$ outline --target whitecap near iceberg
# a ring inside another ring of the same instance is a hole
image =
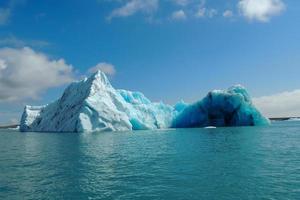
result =
[[[61,98],[50,104],[43,106],[26,106],[23,113],[20,124],[20,131],[26,132],[30,131],[39,132],[85,132],[108,131],[143,130],[152,129],[183,128],[217,126],[246,126],[265,125],[269,124],[269,120],[263,116],[259,112],[252,103],[249,95],[245,89],[239,85],[232,87],[227,90],[216,90],[211,92],[202,100],[193,104],[188,104],[181,101],[174,106],[168,105],[161,102],[152,102],[141,93],[114,89],[103,72],[99,71],[90,77],[80,81],[70,84],[64,92]]]

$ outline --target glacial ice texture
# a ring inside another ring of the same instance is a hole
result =
[[[64,92],[61,98],[50,104],[43,106],[26,106],[23,113],[20,124],[20,130],[24,132],[30,131],[43,132],[84,132],[107,131],[143,130],[150,129],[183,128],[214,126],[248,126],[265,125],[269,124],[269,120],[262,115],[253,105],[249,95],[245,88],[239,85],[232,87],[227,90],[216,90],[209,92],[205,98],[193,104],[188,104],[182,101],[173,106],[162,103],[158,103],[152,102],[141,93],[114,89],[103,72],[99,71],[90,77],[80,81],[72,83]]]

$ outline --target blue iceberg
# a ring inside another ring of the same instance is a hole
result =
[[[25,132],[29,131],[48,132],[83,132],[106,131],[142,130],[153,129],[178,128],[187,128],[213,126],[249,126],[266,125],[270,123],[255,107],[252,103],[249,95],[245,88],[239,85],[231,87],[227,90],[216,90],[209,92],[205,98],[193,104],[188,104],[182,101],[173,106],[165,104],[161,102],[152,102],[141,93],[124,90],[118,90],[112,87],[112,86],[103,72],[99,71],[90,77],[80,81],[72,83],[64,92],[61,98],[45,106],[26,106],[23,113],[20,124],[20,130]]]
[[[203,99],[191,105],[186,105],[178,115],[173,119],[172,127],[177,128],[184,128],[199,127],[214,126],[218,127],[231,126],[252,126],[265,125],[269,124],[269,120],[262,115],[254,106],[251,101],[250,96],[244,87],[237,85],[232,87],[227,90],[216,90],[209,92],[207,96]]]

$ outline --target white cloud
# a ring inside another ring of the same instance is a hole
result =
[[[115,17],[127,17],[135,14],[139,12],[150,14],[158,9],[158,0],[129,0],[131,1],[127,1],[123,6],[112,11],[110,15],[106,18],[109,20],[110,20]]]
[[[203,8],[199,8],[195,15],[197,18],[201,18],[205,17],[206,13],[206,8],[202,7]]]
[[[10,118],[9,120],[10,124],[17,124],[21,121],[17,118]]]
[[[0,125],[7,125],[18,124],[20,119],[19,118],[21,114],[21,113],[13,111],[8,111],[10,112],[5,111],[7,112],[0,112]]]
[[[223,12],[223,17],[228,18],[232,17],[233,16],[233,12],[231,10],[227,10]]]
[[[210,9],[209,11],[208,9],[207,15],[210,19],[211,18],[217,15],[218,13],[219,12],[215,9]]]
[[[212,18],[218,14],[218,11],[215,9],[208,9],[204,7],[200,7],[196,13],[195,16],[197,18],[203,18],[205,17]]]
[[[243,16],[249,20],[255,20],[263,22],[268,22],[272,16],[278,15],[284,11],[285,9],[285,4],[281,1],[283,0],[240,0],[238,4],[238,7],[240,12]]]
[[[183,20],[187,18],[187,17],[184,11],[182,10],[176,10],[178,11],[174,11],[171,15],[171,19],[176,20]]]
[[[268,96],[259,97],[257,98],[253,98],[253,101],[256,106],[262,111],[262,113],[269,117],[299,117],[300,115],[300,89],[297,90],[284,92]]]
[[[1,48],[0,51],[0,101],[16,101],[24,99],[34,99],[39,97],[39,94],[49,88],[60,86],[67,83],[71,82],[73,79],[73,67],[65,63],[64,59],[53,60],[49,59],[45,54],[39,53],[30,48],[26,47],[21,49],[9,48]]]
[[[103,2],[114,2],[122,5],[113,10],[106,18],[107,20],[111,20],[116,17],[126,17],[131,16],[137,14],[142,14],[149,22],[158,21],[162,21],[155,18],[163,18],[163,11],[158,13],[158,8],[168,10],[167,7],[182,7],[178,9],[180,9],[184,7],[184,11],[182,10],[175,11],[170,18],[177,19],[186,19],[188,13],[192,13],[193,16],[197,18],[212,18],[218,15],[218,10],[214,7],[208,7],[206,4],[206,0],[164,0],[166,1],[158,0],[104,0]],[[282,0],[237,0],[237,4],[238,10],[241,16],[251,21],[267,22],[274,16],[278,15],[284,11],[286,7]],[[234,16],[234,11],[228,9],[219,15],[226,18],[230,18]]]
[[[197,18],[204,18],[209,17],[207,18],[212,18],[218,14],[218,11],[216,9],[212,8],[207,8],[206,5],[206,1],[204,0],[200,0],[200,2],[197,7],[197,10],[194,16]]]
[[[116,72],[114,65],[113,65],[109,63],[108,63],[103,62],[99,63],[95,66],[90,68],[88,71],[90,73],[94,73],[99,70],[100,70],[106,74],[109,75],[113,76]]]
[[[7,66],[4,60],[0,59],[0,71],[3,70],[4,70],[8,67]]]

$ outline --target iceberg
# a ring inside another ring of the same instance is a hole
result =
[[[180,128],[203,127],[211,127],[234,126],[251,126],[266,125],[271,122],[259,112],[252,103],[250,96],[244,87],[240,85],[237,85],[232,87],[227,90],[214,90],[208,93],[208,95],[203,99],[193,104],[187,106],[174,118],[173,122],[172,127]]]
[[[71,84],[66,88],[61,98],[47,105],[41,106],[25,106],[21,119],[20,126],[20,131],[25,132],[86,132],[109,131],[144,130],[151,129],[184,128],[216,126],[248,126],[265,125],[269,124],[269,120],[262,115],[254,106],[247,91],[240,85],[234,86],[226,90],[215,90],[209,93],[204,99],[192,104],[188,104],[182,101],[173,106],[159,102],[152,102],[141,93],[124,90],[120,90],[113,88],[106,76],[103,72],[99,71],[90,77]]]

